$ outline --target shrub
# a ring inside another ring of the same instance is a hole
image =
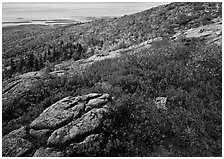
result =
[[[158,48],[155,47],[148,49],[137,51],[132,55],[124,54],[121,58],[101,61],[95,63],[81,75],[76,75],[69,78],[48,78],[42,81],[30,91],[23,96],[15,99],[14,104],[3,105],[3,112],[16,114],[17,120],[13,126],[11,119],[8,128],[4,120],[10,120],[3,116],[4,134],[12,127],[16,128],[17,123],[23,124],[28,123],[47,107],[58,100],[68,95],[74,96],[95,91],[100,92],[106,92],[115,97],[111,107],[114,113],[106,122],[111,123],[106,128],[105,132],[106,138],[103,142],[101,151],[94,156],[157,156],[165,154],[168,156],[221,156],[221,143],[222,116],[221,111],[222,107],[221,102],[222,96],[221,47],[214,45],[205,47],[196,41],[188,45],[180,43],[175,43]],[[164,96],[168,97],[167,105],[168,111],[158,110],[156,107],[153,100],[160,96]],[[111,85],[107,89],[99,88],[96,84],[105,82]],[[4,107],[13,108],[11,113],[4,110],[10,110]],[[26,118],[27,114],[32,117]]]

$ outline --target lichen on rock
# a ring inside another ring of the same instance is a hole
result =
[[[64,98],[47,108],[29,125],[13,131],[7,135],[3,139],[3,156],[21,156],[26,153],[34,147],[35,147],[36,151],[33,155],[35,157],[54,157],[65,156],[65,153],[57,149],[65,148],[74,142],[74,144],[83,145],[77,143],[85,143],[85,145],[88,145],[87,139],[91,138],[91,139],[98,134],[102,133],[103,122],[107,117],[110,112],[109,105],[111,98],[109,94],[92,93],[81,96],[73,97],[69,96]],[[31,142],[27,140],[28,137]]]

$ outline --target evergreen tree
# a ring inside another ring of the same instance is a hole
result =
[[[34,67],[34,60],[35,58],[33,53],[31,53],[30,55],[29,53],[27,64],[27,69],[30,71],[32,71]]]
[[[42,57],[43,56],[40,56],[39,61],[39,66],[41,70],[44,66],[44,61]]]
[[[83,48],[81,44],[78,43],[77,47],[77,51],[79,59],[82,57]]]
[[[34,71],[38,71],[39,69],[39,62],[37,58],[34,58],[34,69],[33,67]]]
[[[60,45],[63,46],[64,42],[65,41],[61,40]]]
[[[46,62],[47,60],[47,52],[45,52],[43,56],[43,62]]]
[[[23,68],[24,66],[25,68],[26,62],[23,57],[20,57],[20,59],[17,66],[17,72],[19,72],[24,73],[22,72]]]
[[[10,79],[15,72],[16,70],[16,65],[13,59],[11,57],[10,61],[10,65],[11,67],[9,73],[9,74]]]
[[[51,55],[50,46],[48,46],[47,51],[47,56],[50,56]]]

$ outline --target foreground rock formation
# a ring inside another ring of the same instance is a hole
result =
[[[110,108],[111,98],[109,94],[90,93],[86,95],[74,97],[68,97],[64,98],[52,105],[46,109],[29,125],[13,131],[7,135],[3,137],[2,144],[3,142],[3,156],[9,156],[13,157],[24,156],[45,157],[68,156],[75,154],[78,150],[80,154],[80,148],[86,147],[90,144],[101,139],[102,139],[103,130],[104,124],[103,124],[107,116],[111,114]]]

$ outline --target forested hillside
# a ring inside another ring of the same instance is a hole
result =
[[[98,19],[90,23],[80,23],[67,26],[37,26],[37,25],[13,27],[9,28],[3,28],[3,71],[6,66],[6,78],[17,72],[21,73],[39,70],[45,66],[48,59],[52,60],[49,62],[62,61],[72,58],[77,59],[88,57],[94,54],[101,52],[101,50],[111,51],[131,46],[157,37],[161,37],[164,39],[168,39],[173,36],[177,32],[213,23],[222,17],[221,11],[222,11],[221,3],[171,3],[171,4],[160,6],[141,12],[131,15],[125,16],[118,18],[112,18]],[[13,66],[14,64],[18,66],[17,70]],[[11,65],[13,67],[7,67]]]

